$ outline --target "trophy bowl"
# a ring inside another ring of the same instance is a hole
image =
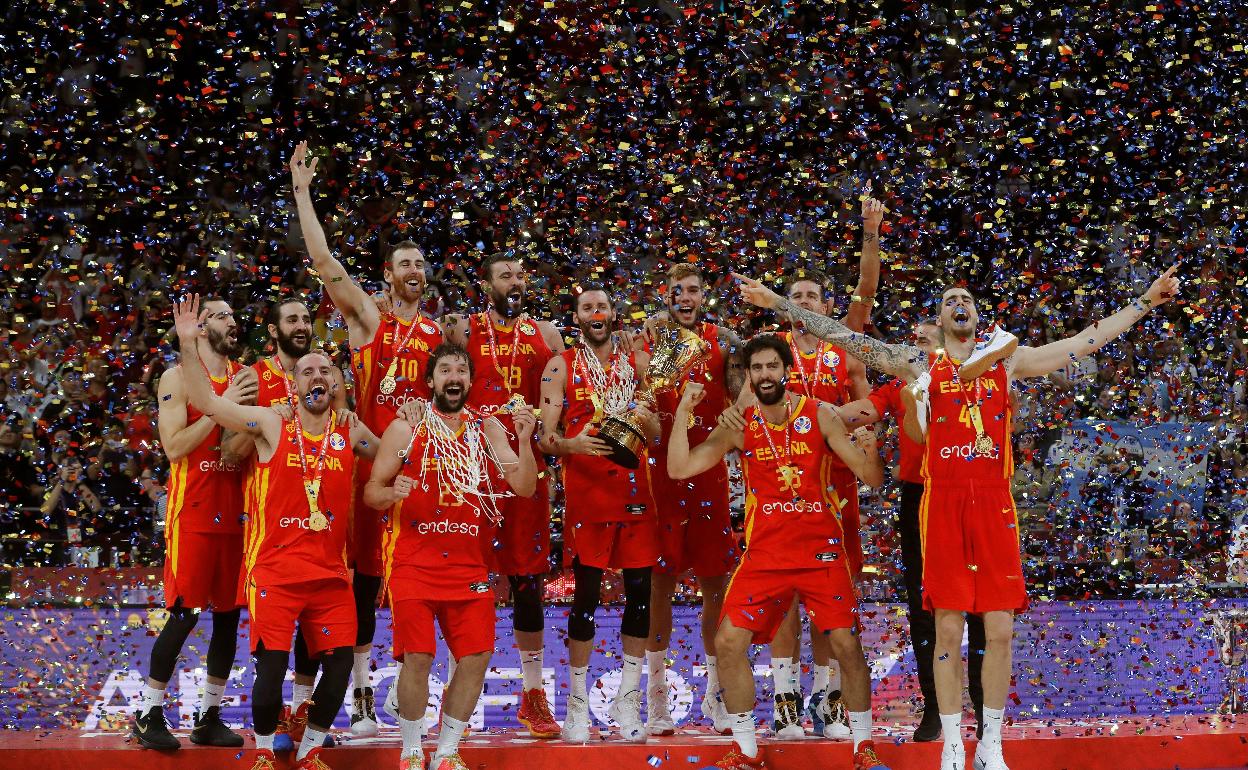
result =
[[[635,392],[634,401],[647,408],[653,407],[656,395],[673,388],[707,355],[709,344],[697,334],[673,322],[666,322],[656,326],[652,331],[651,356],[646,374]],[[613,415],[605,419],[597,435],[613,449],[607,459],[625,468],[636,469],[647,442],[641,421],[633,412],[620,415]]]

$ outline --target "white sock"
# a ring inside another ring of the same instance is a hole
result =
[[[861,712],[848,711],[849,722],[853,740],[853,751],[857,752],[859,746],[863,741],[872,741],[872,712],[870,710]]]
[[[812,687],[812,693],[827,692],[830,684],[830,666],[815,664],[813,668],[814,670],[814,679]]]
[[[956,743],[961,745],[962,741],[960,731],[961,713],[951,714],[942,714],[940,716],[943,738],[945,743]]]
[[[641,657],[624,654],[622,666],[621,681],[617,697],[639,689],[644,659]]]
[[[292,687],[292,712],[297,710],[299,706],[305,702],[311,701],[314,690],[314,684],[304,685],[296,683]]]
[[[662,688],[666,693],[666,672],[667,668],[666,659],[667,650],[647,651],[646,655],[648,686],[651,690]]]
[[[753,711],[748,712],[729,714],[732,736],[737,745],[743,753],[750,757],[757,757],[758,750]]]
[[[795,681],[794,670],[796,666],[793,658],[772,658],[771,665],[773,675],[775,695],[790,694],[795,692]]]
[[[436,760],[456,754],[467,723],[443,713],[440,732],[438,736],[437,745],[434,757],[434,766],[436,766]]]
[[[587,680],[588,666],[582,667],[571,667],[570,671],[571,675],[570,695],[574,697],[578,697],[587,702]]]
[[[200,703],[200,714],[206,713],[209,708],[220,706],[225,690],[225,685],[218,685],[205,681]]]
[[[355,652],[353,655],[353,686],[358,689],[367,687],[371,687],[371,682],[369,669],[370,657],[370,652]]]
[[[713,697],[719,690],[719,682],[716,656],[708,655],[706,658],[707,680],[707,693]]]
[[[313,749],[321,746],[328,731],[317,730],[309,724],[306,726],[305,731],[297,752],[296,761],[302,760]]]
[[[165,688],[154,688],[149,685],[144,685],[143,690],[141,712],[145,715],[154,707],[159,707],[163,709],[165,694]]]
[[[263,735],[256,733],[254,737],[257,749],[273,751],[274,739],[274,734]]]
[[[982,709],[983,721],[983,740],[998,743],[1002,741],[1002,725],[1004,709],[991,709],[986,707]]]
[[[841,671],[838,663],[834,660],[829,662],[828,670],[829,676],[828,685],[828,692],[833,693],[840,693],[842,686]]]
[[[543,666],[543,650],[531,651],[521,650],[521,657],[523,680],[523,687],[525,691],[543,688],[542,670]]]
[[[402,739],[401,759],[420,753],[424,730],[424,717],[414,720],[406,720],[400,716],[399,721]]]

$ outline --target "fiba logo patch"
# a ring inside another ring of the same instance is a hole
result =
[[[812,423],[810,418],[806,416],[800,416],[793,421],[794,429],[797,433],[802,434],[808,433],[812,427]]]
[[[420,323],[420,327],[423,332],[427,334],[433,334],[437,332],[437,328],[433,326],[422,320]]]
[[[329,444],[332,449],[336,451],[340,451],[346,447],[346,439],[339,433],[336,432],[330,435]]]
[[[841,360],[839,354],[830,350],[826,350],[823,354],[823,365],[832,368],[838,366]]]

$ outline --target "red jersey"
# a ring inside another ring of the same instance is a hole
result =
[[[542,371],[553,354],[535,322],[525,317],[517,318],[510,328],[500,328],[487,312],[469,316],[468,325],[467,347],[472,359],[474,375],[467,402],[473,409],[489,415],[509,401],[513,394],[520,394],[531,407],[539,403]]]
[[[816,568],[837,561],[848,564],[840,514],[844,505],[831,481],[833,451],[827,445],[818,424],[819,401],[800,396],[785,425],[766,424],[757,404],[746,409],[743,456],[743,473],[746,492],[745,522],[746,560],[757,560],[755,568],[778,569],[801,569]]]
[[[925,445],[912,440],[902,426],[905,416],[905,406],[900,396],[900,389],[906,385],[902,380],[895,378],[874,389],[868,396],[881,418],[892,415],[898,427],[899,440],[898,445],[899,452],[898,477],[902,481],[920,484],[924,483],[922,468]]]
[[[221,428],[215,424],[207,437],[186,456],[172,464],[167,489],[166,531],[175,535],[179,532],[238,534],[243,530],[243,474],[238,466],[224,464],[221,458]],[[243,367],[231,360],[227,364],[227,377],[210,379],[213,390],[218,396],[224,393],[233,377]],[[191,425],[205,415],[188,403],[186,409],[186,425]]]
[[[660,473],[665,474],[666,442],[671,430],[673,417],[684,391],[684,381],[696,381],[703,385],[705,394],[703,399],[693,410],[693,423],[688,432],[690,446],[696,446],[704,441],[716,426],[719,416],[730,403],[724,374],[727,354],[720,346],[719,327],[707,322],[703,322],[698,333],[709,345],[707,356],[687,374],[686,379],[673,388],[657,395],[655,408],[661,420],[660,438],[655,444],[655,455],[660,467]],[[713,468],[706,473],[714,473],[718,470]]]
[[[257,374],[258,387],[256,399],[256,405],[267,408],[280,403],[287,403],[293,405],[295,389],[293,375],[284,371],[279,361],[275,364],[275,357],[268,357],[254,363],[251,367]],[[245,509],[250,516],[257,512],[259,503],[257,486],[259,478],[259,465],[256,454],[252,454],[248,459],[245,471],[244,485]]]
[[[837,406],[848,404],[852,400],[847,354],[836,346],[821,341],[817,349],[808,355],[799,349],[792,332],[785,332],[782,336],[789,345],[794,359],[787,385],[788,390]]]
[[[392,316],[383,316],[372,341],[352,352],[352,366],[354,374],[357,412],[361,420],[378,436],[382,435],[401,407],[413,398],[428,398],[431,394],[425,379],[425,367],[431,353],[443,340],[442,328],[434,321],[423,316],[405,322]],[[381,392],[382,383],[395,359],[395,388],[389,394]]]
[[[568,526],[584,523],[635,521],[658,518],[651,490],[650,477],[651,460],[649,451],[643,450],[638,469],[631,470],[615,464],[605,457],[573,454],[562,457]],[[593,385],[578,360],[579,346],[561,353],[567,373],[563,417],[564,437],[571,439],[594,425],[595,407],[592,399]],[[628,359],[636,373],[635,357],[630,353]],[[607,367],[609,378],[613,367]],[[586,355],[594,354],[585,350]]]
[[[1007,483],[1013,472],[1012,454],[1010,441],[1012,412],[1008,398],[1009,379],[1003,365],[999,362],[972,383],[964,383],[955,377],[960,364],[943,353],[929,356],[932,380],[928,390],[930,405],[925,452],[923,456],[922,475],[925,481],[952,482],[971,480]],[[985,456],[976,451],[976,431],[967,406],[978,403],[983,430],[993,443],[993,450]]]
[[[352,485],[355,462],[348,426],[338,424],[336,412],[331,412],[327,433],[302,435],[303,462],[300,458],[300,443],[294,420],[284,421],[278,446],[269,461],[258,463],[257,490],[259,509],[255,516],[249,518],[245,538],[244,568],[247,576],[259,586],[333,579],[348,580],[346,542],[353,502]],[[304,465],[311,478],[322,450],[324,457],[318,501],[318,509],[328,520],[328,527],[320,532],[309,528],[310,510],[304,484]]]
[[[429,436],[427,428],[422,425],[417,427],[400,473],[414,478],[416,482],[407,498],[383,512],[383,568],[387,586],[395,580],[413,581],[431,590],[430,597],[451,600],[473,598],[489,592],[488,572],[479,539],[490,524],[479,496],[470,491],[459,494],[441,487],[438,476],[439,464],[444,460],[432,452],[425,457]],[[509,488],[500,469],[488,460],[490,485],[496,494]],[[455,440],[463,443],[467,428],[461,424]],[[474,416],[478,430],[482,422],[481,416]]]

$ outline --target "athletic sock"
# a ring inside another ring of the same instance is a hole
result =
[[[292,686],[292,712],[297,711],[300,705],[311,700],[314,690],[314,684],[304,685],[296,683]]]
[[[941,713],[940,718],[944,742],[947,744],[954,743],[961,744],[960,722],[961,724],[961,713],[951,714],[945,714]]]
[[[571,667],[570,671],[571,675],[570,695],[574,697],[578,697],[587,702],[588,698],[587,693],[587,680],[588,666],[582,667]]]
[[[438,759],[456,754],[467,723],[466,721],[457,719],[443,713],[440,731],[438,736],[437,747],[434,754],[435,766]]]
[[[206,713],[209,708],[220,706],[225,690],[225,685],[218,685],[206,681],[204,685],[200,703],[200,714]]]
[[[732,736],[737,745],[743,753],[752,758],[758,756],[758,748],[753,711],[729,714]]]
[[[406,758],[421,751],[424,728],[424,718],[409,720],[400,717],[399,722],[402,740],[401,758]]]
[[[718,693],[719,687],[717,660],[716,656],[708,655],[706,658],[707,682],[707,692],[712,698]]]
[[[143,690],[141,711],[145,716],[154,707],[159,707],[163,709],[165,694],[165,688],[154,688],[149,685],[144,685]]]
[[[648,687],[652,689],[662,688],[666,693],[666,671],[667,667],[666,660],[667,650],[647,651],[645,655],[647,668]]]
[[[362,689],[367,687],[371,687],[371,682],[369,669],[370,657],[370,652],[355,652],[353,655],[353,686],[357,689]]]
[[[983,741],[999,743],[1002,741],[1002,726],[1004,709],[991,709],[986,707],[982,709],[983,723]]]
[[[838,694],[838,698],[842,687],[841,671],[838,663],[834,660],[829,662],[828,671],[829,678],[827,684],[828,692],[834,692]]]
[[[640,689],[640,682],[642,671],[643,658],[641,657],[624,654],[622,666],[621,681],[619,689],[619,695],[623,695],[633,691]]]
[[[827,692],[830,684],[830,667],[826,665],[821,665],[815,664],[813,668],[814,674],[814,679],[812,687],[812,693]]]
[[[774,682],[774,692],[776,696],[794,693],[796,684],[794,675],[795,661],[791,658],[772,658],[771,665]]]
[[[254,737],[257,749],[273,751],[274,741],[274,734],[265,735],[255,734]]]
[[[848,711],[849,722],[853,740],[853,751],[857,753],[860,743],[872,740],[872,712],[869,710],[861,712]]]
[[[312,749],[322,746],[327,731],[318,730],[310,725],[307,725],[302,739],[297,752],[296,761],[302,760]]]
[[[525,691],[543,688],[542,670],[543,666],[543,650],[531,651],[521,650],[521,659],[523,678],[523,687]]]

